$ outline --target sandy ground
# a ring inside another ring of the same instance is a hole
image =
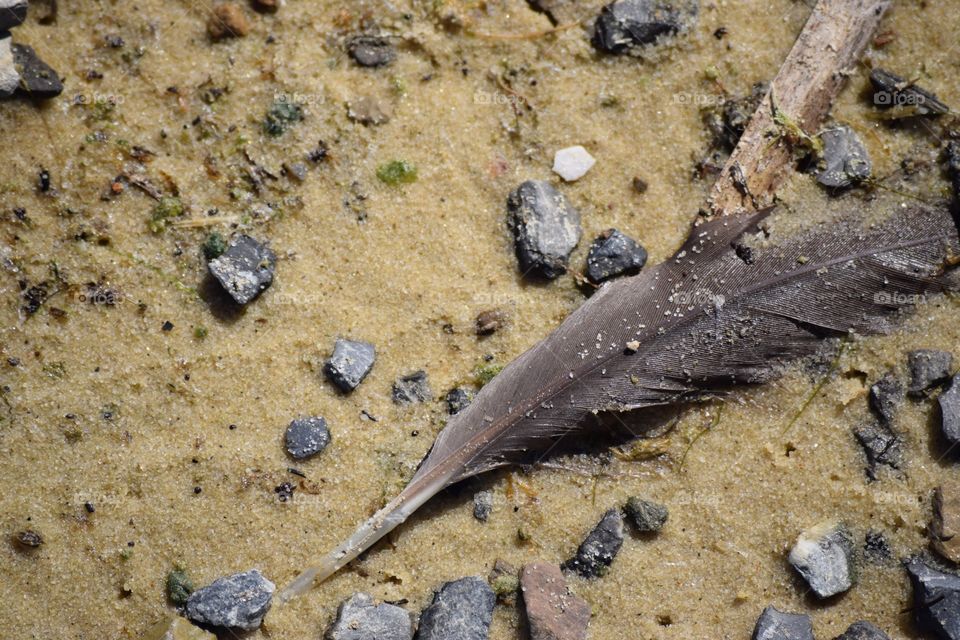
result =
[[[15,32],[66,78],[64,95],[39,107],[26,102],[0,103],[0,212],[2,216],[0,470],[0,622],[5,638],[136,638],[167,612],[163,579],[174,565],[182,565],[198,585],[256,566],[282,586],[402,486],[444,423],[443,392],[469,379],[485,354],[504,364],[540,339],[585,298],[570,276],[543,287],[520,281],[505,220],[505,195],[524,179],[548,178],[555,149],[582,143],[599,161],[586,177],[561,189],[583,214],[584,238],[571,263],[580,268],[590,239],[612,225],[641,240],[657,263],[678,247],[711,182],[690,177],[708,142],[698,111],[724,88],[738,94],[774,74],[810,10],[803,2],[705,2],[692,34],[643,60],[597,56],[579,27],[532,39],[488,38],[482,34],[530,34],[551,24],[520,1],[462,3],[288,2],[275,16],[247,12],[252,31],[245,38],[214,44],[206,37],[204,1],[64,2],[54,26],[30,21]],[[812,613],[817,637],[830,638],[865,617],[897,637],[911,637],[908,581],[897,560],[925,548],[931,489],[956,468],[932,443],[932,402],[907,402],[896,423],[906,440],[906,470],[868,485],[852,428],[867,420],[866,386],[890,368],[905,376],[905,351],[922,347],[960,351],[956,299],[927,303],[896,335],[854,341],[833,377],[789,431],[784,431],[820,378],[798,367],[779,382],[729,399],[715,428],[690,444],[715,417],[716,403],[686,412],[653,460],[560,460],[556,467],[495,473],[439,497],[359,563],[267,619],[270,638],[319,638],[341,600],[360,589],[418,610],[443,580],[486,574],[495,562],[563,561],[605,510],[636,494],[666,502],[672,513],[662,536],[628,539],[607,576],[570,583],[592,606],[591,638],[744,638],[765,605]],[[925,123],[894,129],[867,117],[865,68],[858,68],[833,113],[862,133],[878,176],[899,193],[878,191],[875,212],[919,197],[936,202],[948,194],[936,162],[943,130]],[[956,41],[960,15],[946,4],[904,1],[883,22],[892,40],[867,59],[919,81],[949,103],[960,104]],[[868,530],[885,534],[895,557],[886,563],[862,563],[859,585],[827,605],[812,601],[784,559],[799,531],[833,516],[845,519],[861,543]],[[200,244],[211,230],[229,234],[238,228],[270,242],[280,258],[275,285],[239,315],[210,304]],[[338,335],[368,340],[377,346],[378,360],[369,378],[349,398],[338,394],[319,372]],[[787,187],[775,224],[785,227],[865,207],[856,193],[832,201],[802,175]],[[290,475],[281,440],[287,422],[299,415],[324,415],[334,439],[324,454],[297,466],[308,479]],[[399,36],[399,60],[378,71],[357,68],[343,53],[341,38],[359,28],[363,19]],[[166,193],[178,193],[196,227],[146,228],[155,202],[135,186],[105,198],[116,175],[143,174]],[[424,368],[439,401],[398,409],[389,399],[394,378]],[[265,135],[260,122],[277,95],[295,96],[306,116],[278,139]],[[376,96],[394,112],[388,124],[368,127],[348,120],[346,103],[364,96]],[[419,181],[394,188],[376,180],[376,166],[396,158],[417,165]],[[282,175],[281,163],[300,161],[321,139],[330,149],[302,184]],[[471,332],[476,313],[496,306],[509,311],[509,326],[480,341]],[[498,606],[490,638],[518,638],[522,624],[515,608]],[[495,510],[486,525],[473,519],[471,493],[483,487],[495,492]],[[7,537],[26,527],[41,532],[46,544],[31,554],[18,550]],[[23,282],[53,293],[35,314],[24,313]],[[100,283],[118,296],[115,306],[89,304],[86,283]],[[254,161],[270,173],[259,193],[245,177]],[[914,177],[902,175],[900,161],[909,156],[931,167]],[[287,480],[299,485],[292,500],[280,502],[273,488]],[[51,172],[52,191],[35,189],[41,167]],[[630,188],[634,174],[651,183],[642,196]],[[123,47],[106,46],[107,35],[121,35]]]

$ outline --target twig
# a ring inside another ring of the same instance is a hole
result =
[[[818,130],[850,72],[877,28],[891,0],[820,0],[753,116],[711,191],[709,203],[711,215],[722,215],[760,209],[771,205],[776,192],[789,175],[794,152],[792,136],[782,134],[783,122],[789,122],[807,139]]]

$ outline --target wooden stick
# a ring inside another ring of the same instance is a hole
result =
[[[739,212],[758,210],[771,205],[776,191],[790,174],[795,140],[783,121],[795,123],[800,128],[792,133],[813,137],[828,113],[834,101],[890,4],[890,0],[821,0],[817,4],[723,169],[709,196],[709,207],[712,215],[726,215]]]

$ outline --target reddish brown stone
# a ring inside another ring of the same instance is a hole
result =
[[[521,590],[530,630],[531,640],[586,640],[591,608],[583,599],[570,592],[563,575],[557,566],[545,563],[536,562],[524,566],[521,576]]]
[[[213,40],[245,36],[249,31],[249,24],[245,14],[241,7],[232,2],[225,2],[214,7],[208,21],[208,33]]]

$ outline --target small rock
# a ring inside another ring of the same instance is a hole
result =
[[[14,535],[14,541],[21,549],[34,549],[43,545],[44,541],[42,536],[34,530],[21,530]]]
[[[698,8],[696,1],[680,2],[667,2],[655,0],[617,0],[603,7],[595,23],[592,44],[597,50],[616,54],[625,53],[635,46],[651,44],[662,36],[677,33],[687,28],[696,19]]]
[[[245,305],[255,298],[272,284],[276,263],[276,256],[270,248],[247,235],[240,235],[232,242],[224,253],[215,259],[208,262],[208,270],[219,282],[224,289],[238,304]]]
[[[930,531],[932,545],[936,551],[945,558],[960,565],[960,485],[956,481],[952,481],[935,489],[933,503],[933,520]]]
[[[884,563],[892,558],[892,552],[886,539],[882,532],[874,531],[868,531],[866,535],[863,549],[865,559],[874,563]]]
[[[474,505],[473,508],[473,514],[476,519],[485,523],[488,519],[493,507],[493,491],[485,490],[476,493],[473,498]]]
[[[384,37],[371,35],[361,35],[350,38],[347,42],[347,50],[350,56],[360,67],[378,67],[388,65],[396,59],[396,51],[388,39]]]
[[[834,188],[845,188],[869,178],[871,171],[871,162],[864,146],[854,131],[848,125],[839,125],[824,131],[820,137],[823,144],[823,155],[820,165],[816,174],[818,182],[825,187]]]
[[[877,480],[879,467],[883,465],[895,470],[900,468],[903,462],[902,440],[892,429],[880,424],[869,424],[857,429],[854,434],[864,451],[867,459],[866,475],[872,481]]]
[[[668,518],[669,513],[667,507],[661,504],[636,497],[630,497],[625,507],[626,514],[638,531],[643,533],[658,532],[662,529]]]
[[[881,109],[894,111],[894,117],[932,116],[949,113],[949,107],[941,101],[933,94],[891,73],[880,68],[876,68],[871,71],[870,80],[874,88],[873,101],[874,105]]]
[[[13,95],[20,83],[20,77],[15,65],[12,46],[12,38],[8,35],[4,36],[0,34],[0,98],[5,98]]]
[[[648,190],[649,186],[648,182],[639,176],[634,176],[631,182],[634,191],[640,194],[644,193]]]
[[[308,168],[306,164],[302,162],[291,162],[283,164],[283,169],[287,174],[298,182],[302,182],[306,179],[308,172]]]
[[[526,615],[529,624],[531,640],[586,640],[588,626],[590,619],[590,608],[586,601],[572,593],[568,588],[564,577],[559,568],[551,564],[537,562],[526,565],[523,569],[520,581]]]
[[[526,181],[510,194],[507,201],[508,213],[508,224],[515,238],[515,250],[523,273],[548,279],[555,279],[566,271],[570,254],[581,238],[580,213],[550,184],[543,181]]]
[[[939,396],[938,401],[941,417],[941,431],[946,440],[952,445],[960,443],[960,373],[954,376],[948,389]]]
[[[919,558],[915,558],[906,563],[906,569],[912,582],[914,602],[914,616],[919,626],[925,630],[935,633],[937,637],[946,640],[960,640],[960,576],[933,568]]]
[[[220,40],[229,38],[244,37],[249,31],[249,24],[243,9],[235,2],[225,2],[213,7],[207,25],[208,33],[213,40]]]
[[[370,372],[375,361],[375,349],[373,345],[367,342],[342,339],[336,339],[333,355],[324,363],[324,372],[328,379],[332,382],[342,391],[346,393],[354,390]]]
[[[502,327],[506,319],[506,315],[501,309],[492,309],[481,312],[477,316],[475,322],[475,328],[477,336],[486,336],[495,333],[498,329]]]
[[[588,279],[595,285],[622,274],[635,273],[643,267],[647,259],[647,251],[634,240],[615,229],[611,228],[600,235],[593,243],[588,253],[586,273]]]
[[[575,181],[584,176],[594,165],[596,161],[582,146],[577,145],[558,150],[555,154],[552,170],[560,176],[564,181],[569,182]]]
[[[935,350],[915,350],[908,353],[908,367],[910,374],[910,381],[908,387],[908,394],[913,397],[923,397],[929,389],[940,384],[950,378],[953,361],[952,353]]]
[[[4,32],[23,23],[26,19],[28,8],[28,4],[27,0],[0,0],[0,32]]]
[[[416,636],[417,640],[487,640],[496,598],[490,586],[479,577],[467,577],[454,581],[445,583],[434,595],[433,601],[421,614],[419,626]]]
[[[827,522],[813,527],[800,535],[789,555],[789,562],[807,582],[814,593],[820,598],[827,598],[851,589],[854,578],[853,553],[853,542],[848,530],[841,524]]]
[[[285,432],[285,448],[289,455],[298,460],[309,458],[321,452],[329,445],[331,438],[327,423],[323,417],[296,418],[288,426]]]
[[[169,616],[149,629],[142,640],[216,640],[216,636],[192,624],[188,621],[178,616]]]
[[[210,585],[197,590],[188,598],[185,609],[187,618],[197,624],[226,629],[240,629],[250,631],[258,628],[270,608],[275,585],[264,577],[257,569],[217,579]]]
[[[256,11],[263,13],[273,13],[277,12],[280,6],[281,0],[253,0],[253,6]]]
[[[802,614],[796,614],[781,612],[771,605],[766,607],[758,619],[752,635],[752,640],[814,640],[812,626],[809,616]]]
[[[849,626],[845,632],[833,640],[890,640],[888,635],[871,623],[866,621],[857,621]]]
[[[470,403],[472,399],[470,393],[462,388],[459,387],[449,390],[445,398],[449,415],[456,415],[465,409]]]
[[[578,548],[576,555],[562,564],[562,569],[574,572],[585,578],[595,578],[604,575],[623,544],[623,518],[619,509],[612,509],[606,512],[598,524],[587,536]]]
[[[409,612],[398,606],[386,603],[376,604],[371,596],[365,593],[356,593],[340,605],[336,619],[325,635],[325,640],[411,640],[413,636],[412,622]]]
[[[347,115],[352,120],[360,123],[364,125],[381,125],[389,122],[391,115],[391,111],[388,105],[373,97],[369,96],[365,96],[349,102]]]
[[[46,99],[58,96],[63,90],[63,85],[57,73],[48,65],[39,58],[33,48],[27,45],[13,44],[11,48],[15,66],[20,78],[19,87],[20,91],[32,98]]]
[[[898,407],[903,398],[904,390],[902,385],[895,375],[888,373],[870,387],[869,396],[869,406],[884,426],[892,426],[893,418]]]
[[[426,402],[432,400],[433,396],[432,391],[429,385],[426,371],[420,370],[413,373],[400,377],[394,384],[392,390],[392,398],[394,403],[399,404],[409,404]]]

